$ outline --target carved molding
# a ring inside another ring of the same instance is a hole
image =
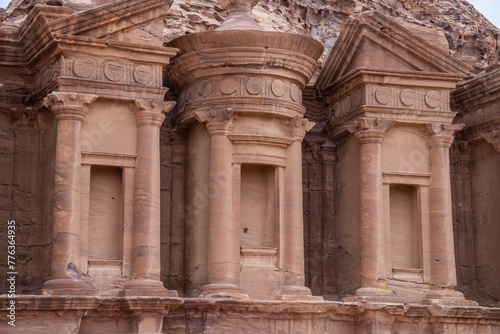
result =
[[[136,164],[137,154],[110,153],[106,152],[82,151],[82,165],[93,165],[112,166],[128,168],[134,168]]]

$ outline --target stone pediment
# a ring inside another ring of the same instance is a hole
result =
[[[163,45],[162,34],[163,25],[156,27],[150,27],[151,22],[162,22],[162,20],[167,13],[173,0],[122,0],[113,2],[88,10],[78,12],[67,17],[61,18],[50,23],[50,27],[53,33],[58,34],[81,36],[102,39],[126,41],[128,39],[132,42],[145,42],[145,38],[157,45]]]
[[[396,21],[376,12],[368,12],[351,16],[347,21],[342,32],[332,50],[315,84],[324,91],[342,78],[353,72],[364,68],[408,72],[440,73],[453,74],[460,76],[466,75],[470,70],[469,66],[449,55],[447,43],[445,37],[439,32],[415,25],[411,25]]]
[[[58,7],[39,4],[34,7],[17,30],[0,30],[0,37],[0,61],[5,64],[12,63],[25,63],[29,65],[36,61],[39,55],[44,54],[53,44],[55,38],[71,36],[77,38],[98,39],[113,42],[140,44],[144,47],[163,47],[163,20],[169,9],[173,0],[118,0],[83,11],[77,11],[64,7]]]
[[[162,100],[166,90],[162,85],[162,69],[169,61],[170,57],[176,54],[177,49],[163,47],[163,22],[173,0],[119,0],[111,1],[91,9],[81,11],[40,4],[33,8],[17,31],[13,31],[9,34],[5,31],[0,31],[0,40],[5,42],[0,45],[0,63],[22,65],[33,76],[33,80],[24,82],[22,90],[30,93],[22,99],[30,104],[35,104],[51,91],[69,91],[92,94],[113,98],[143,98],[147,96]],[[7,83],[12,91],[19,88]]]

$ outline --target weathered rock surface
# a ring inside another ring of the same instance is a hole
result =
[[[477,66],[475,71],[480,71],[487,65],[499,60],[499,30],[494,26],[468,2],[461,0],[450,0],[436,2],[432,0],[415,1],[389,0],[372,1],[362,0],[263,0],[254,9],[253,14],[257,22],[267,30],[290,32],[308,35],[320,41],[325,47],[325,52],[322,59],[327,55],[335,42],[346,19],[352,14],[371,10],[375,10],[386,15],[399,18],[406,22],[443,30],[447,38],[451,54]],[[185,0],[174,2],[166,23],[165,38],[169,41],[180,34],[197,32],[214,29],[224,20],[225,14],[222,6],[216,1]]]
[[[325,46],[324,60],[334,44],[347,17],[355,13],[374,10],[386,15],[399,18],[403,21],[437,29],[444,31],[449,44],[450,53],[475,66],[474,72],[480,72],[488,65],[499,60],[500,42],[499,29],[494,26],[466,0],[448,0],[442,1],[424,0],[263,0],[253,9],[254,18],[266,30],[271,30],[303,34],[313,37]],[[215,29],[223,22],[226,16],[224,8],[227,1],[223,0],[179,0],[174,2],[167,18],[164,33],[166,43],[183,34],[193,33]],[[108,2],[104,0],[13,0],[5,12],[0,14],[0,21],[5,26],[17,26],[36,3],[44,3],[55,6],[64,6],[78,11]]]

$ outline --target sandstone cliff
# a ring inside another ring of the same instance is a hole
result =
[[[324,44],[325,48],[324,60],[334,43],[347,17],[352,14],[370,10],[375,10],[387,15],[398,18],[411,23],[443,30],[449,43],[450,53],[475,66],[474,72],[480,72],[488,65],[499,61],[500,45],[499,29],[494,26],[466,0],[446,0],[442,1],[428,0],[261,0],[253,12],[256,21],[267,30],[272,30],[304,34],[311,36]],[[166,43],[179,35],[214,29],[225,19],[225,12],[221,0],[175,0],[166,22],[164,33]],[[110,0],[13,0],[4,13],[0,14],[0,21],[5,26],[17,26],[36,3],[44,3],[55,6],[65,6],[79,10],[108,2]]]
[[[324,44],[325,50],[324,59],[333,45],[347,17],[352,14],[370,10],[375,10],[387,15],[399,18],[407,22],[443,30],[446,35],[449,45],[451,54],[458,57],[472,65],[476,65],[475,72],[480,71],[487,65],[499,60],[499,30],[495,27],[467,1],[457,0],[436,1],[432,0],[289,0],[261,0],[254,10],[253,14],[257,22],[267,30],[273,30],[303,34],[311,36]],[[182,33],[192,33],[216,28],[224,19],[224,12],[218,1],[183,0],[174,2],[166,24],[165,33],[166,40],[170,40]]]

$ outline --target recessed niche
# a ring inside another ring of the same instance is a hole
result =
[[[96,260],[118,260],[122,259],[123,232],[123,200],[122,177],[122,169],[118,167],[92,166],[90,180],[90,203],[89,226],[89,261]]]
[[[241,167],[241,200],[240,204],[241,246],[264,247],[276,247],[275,204],[275,177],[274,168],[270,166],[243,164]]]
[[[416,187],[410,185],[392,184],[390,187],[390,220],[391,242],[392,264],[392,268],[421,268],[420,248],[421,242],[421,237],[418,211],[417,192]]]

